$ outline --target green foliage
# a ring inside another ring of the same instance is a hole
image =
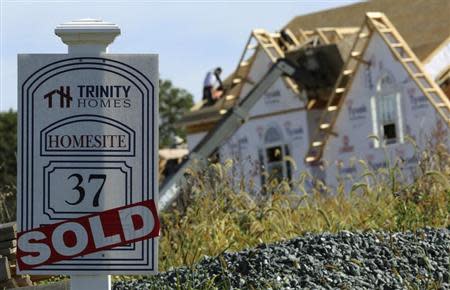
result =
[[[0,113],[0,223],[15,220],[15,207],[16,177],[16,154],[17,142],[16,138],[17,122],[17,113],[10,111]]]
[[[5,186],[9,186],[15,184],[16,176],[16,155],[15,155],[17,144],[16,136],[17,122],[17,113],[10,111],[8,112],[0,113],[0,171],[0,189],[2,192],[5,188]]]
[[[159,144],[160,148],[167,147],[171,147],[176,144],[175,137],[176,135],[184,139],[187,136],[183,128],[176,127],[176,123],[183,115],[187,111],[193,106],[193,96],[185,90],[173,86],[170,80],[160,80],[159,106],[160,122],[159,131],[160,137]]]

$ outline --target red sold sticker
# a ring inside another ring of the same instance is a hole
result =
[[[71,258],[81,256],[100,251],[159,236],[160,225],[155,204],[153,200],[149,200],[117,208],[94,214],[81,217],[23,232],[18,234],[17,259],[19,270],[29,270],[42,265],[47,265],[64,260],[70,260]]]

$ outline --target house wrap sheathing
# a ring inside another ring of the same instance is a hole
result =
[[[318,165],[325,170],[323,176],[328,185],[334,185],[343,180],[355,180],[366,166],[375,169],[388,166],[396,160],[400,161],[406,178],[414,176],[417,169],[418,151],[437,144],[448,144],[448,127],[450,120],[450,103],[447,97],[432,78],[389,20],[381,13],[368,13],[344,67],[325,108],[311,140],[309,151],[305,159],[309,163]],[[365,161],[366,165],[361,164],[358,160]]]
[[[318,93],[307,88],[292,79],[280,78],[261,98],[251,110],[249,121],[241,126],[230,139],[225,141],[217,151],[221,160],[234,159],[233,173],[237,180],[244,176],[246,181],[254,183],[256,191],[268,176],[296,178],[305,171],[325,180],[331,185],[336,184],[338,176],[357,176],[360,169],[351,164],[353,158],[362,158],[375,167],[383,166],[385,159],[380,158],[387,147],[390,159],[401,158],[405,160],[406,170],[413,170],[417,161],[413,155],[412,147],[407,141],[409,135],[423,148],[425,141],[434,136],[431,132],[438,132],[445,135],[448,123],[442,111],[449,108],[447,99],[434,81],[450,66],[450,21],[446,13],[450,8],[450,2],[443,0],[434,1],[378,0],[348,6],[295,18],[285,28],[289,41],[279,33],[270,33],[259,29],[252,32],[235,71],[225,82],[228,87],[223,98],[211,106],[197,105],[180,121],[188,130],[188,145],[190,149],[194,148],[222,117],[231,108],[252,89],[277,59],[283,58],[294,49],[334,44],[338,47],[342,57],[343,67],[335,85]],[[385,105],[394,107],[393,111],[386,111],[386,114],[395,114],[395,124],[379,130],[376,98],[385,94]],[[389,25],[399,43],[386,43],[386,35],[370,26],[372,20],[381,16]],[[413,67],[405,68],[406,63],[393,52],[395,44],[401,56],[405,53],[413,60]],[[383,130],[388,131],[390,138],[394,131],[396,140],[370,139],[369,135],[383,136]],[[332,124],[325,118],[330,118],[329,107],[337,105]],[[387,14],[393,23],[389,22],[383,14],[366,14],[367,11],[382,11]],[[344,92],[337,82],[348,80]]]

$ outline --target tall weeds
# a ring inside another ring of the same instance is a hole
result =
[[[273,194],[251,198],[248,192],[255,189],[246,187],[243,180],[238,187],[232,172],[232,161],[227,161],[223,164],[212,164],[204,169],[191,169],[185,185],[186,190],[180,206],[172,211],[162,214],[162,232],[160,250],[160,268],[163,270],[182,265],[192,266],[204,255],[215,256],[227,250],[236,251],[262,243],[268,243],[291,238],[307,232],[334,232],[342,230],[382,230],[397,231],[412,230],[426,226],[437,227],[447,227],[449,223],[450,203],[449,165],[450,158],[446,147],[439,147],[435,150],[419,154],[418,174],[412,181],[406,182],[401,176],[401,160],[389,163],[388,167],[375,170],[360,160],[365,167],[359,182],[355,183],[348,193],[340,186],[332,195],[324,194],[324,185],[316,182],[318,188],[306,191],[304,185],[312,178],[304,174],[297,178],[297,182],[293,184],[286,181],[269,180],[265,185],[265,191]]]

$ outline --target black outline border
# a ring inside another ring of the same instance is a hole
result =
[[[40,156],[70,156],[74,157],[78,156],[89,157],[93,156],[110,157],[135,157],[135,139],[136,141],[135,131],[126,125],[116,120],[104,116],[96,115],[85,114],[83,115],[77,115],[68,117],[51,124],[44,128],[40,132]],[[118,129],[124,133],[128,134],[128,138],[129,150],[76,150],[71,149],[63,150],[47,149],[47,138],[48,134],[54,130],[73,123],[77,123],[78,122],[94,122],[103,123],[109,125]],[[102,155],[87,154],[91,152],[118,152],[118,154],[100,154]],[[63,154],[66,152],[84,152],[79,154]],[[82,117],[88,117],[92,119],[69,120],[72,119],[76,119]],[[59,152],[62,154],[52,154],[50,153],[44,154],[44,152]],[[122,154],[122,152],[127,152],[131,154]],[[127,129],[120,128],[119,125],[124,127]],[[114,122],[120,125],[113,124]],[[43,134],[45,136],[43,139]],[[111,122],[105,121],[107,120]]]

